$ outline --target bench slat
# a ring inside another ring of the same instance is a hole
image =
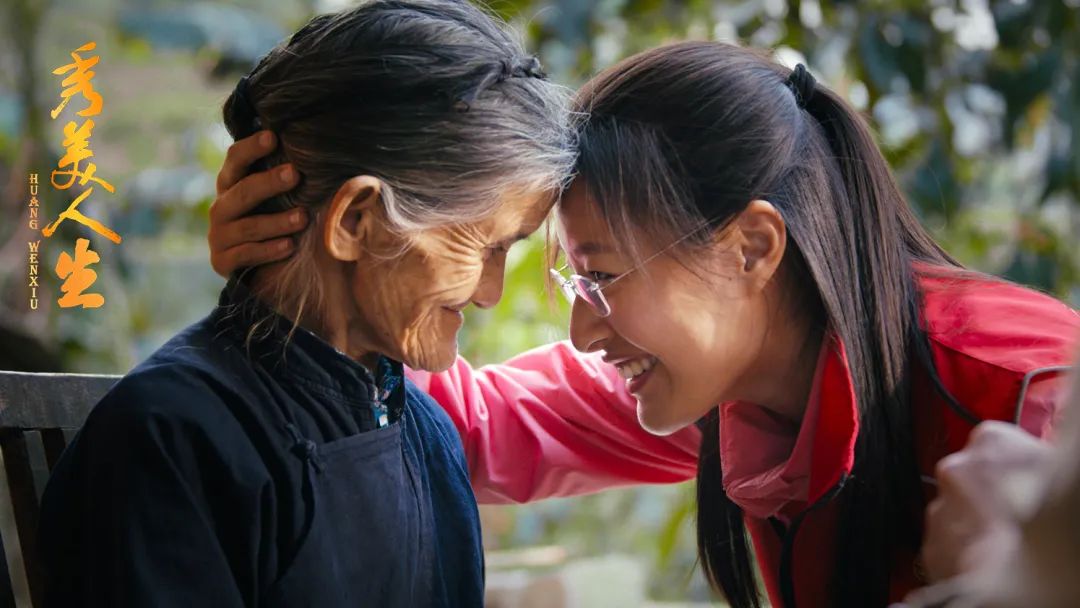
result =
[[[0,567],[0,608],[16,608],[16,606],[26,606],[29,602],[29,591],[21,556],[17,553],[19,549],[14,514],[11,507],[10,494],[7,483],[7,479],[2,462],[2,455],[0,455]]]
[[[41,432],[37,430],[24,430],[23,435],[26,446],[28,463],[30,467],[37,504],[40,505],[42,494],[49,477],[49,469]]]
[[[48,374],[0,371],[0,428],[65,428],[76,429],[81,427],[91,409],[117,380],[120,376],[69,374]]]
[[[36,535],[40,500],[50,473],[94,406],[120,376],[65,374],[46,374],[0,371],[0,608],[27,608],[41,605],[43,589]]]
[[[12,508],[18,533],[18,545],[21,551],[32,603],[35,607],[41,605],[41,575],[37,549],[36,536],[39,505],[38,501],[39,491],[36,486],[31,457],[25,434],[21,431],[10,429],[0,429],[0,450],[3,454],[5,471],[7,475],[11,496]]]

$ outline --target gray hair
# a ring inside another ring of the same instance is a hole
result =
[[[237,140],[265,127],[277,132],[282,145],[257,169],[291,162],[303,178],[295,190],[266,202],[256,213],[305,206],[313,218],[342,184],[354,175],[369,174],[383,181],[382,200],[391,229],[407,234],[444,225],[477,221],[491,214],[509,189],[551,190],[553,198],[567,184],[575,162],[575,132],[567,108],[567,91],[545,80],[536,60],[525,55],[520,41],[482,10],[466,2],[443,0],[373,0],[339,12],[318,16],[267,55],[223,105],[225,126]],[[309,228],[278,284],[311,280],[310,262],[302,259],[314,249]]]

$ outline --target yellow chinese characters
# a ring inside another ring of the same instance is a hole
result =
[[[73,63],[65,65],[52,71],[53,75],[61,75],[73,70],[73,73],[62,81],[61,85],[66,87],[61,94],[62,101],[51,113],[51,118],[55,120],[75,94],[81,94],[88,102],[88,107],[78,112],[79,116],[86,117],[99,115],[103,106],[103,98],[93,88],[92,82],[95,72],[90,69],[98,63],[100,59],[97,55],[84,60],[78,53],[94,50],[97,44],[92,41],[71,52]]]
[[[49,113],[54,120],[61,114],[76,95],[83,97],[88,105],[75,114],[86,119],[80,124],[70,120],[63,128],[63,145],[65,152],[51,176],[51,185],[58,190],[67,190],[76,185],[86,187],[55,220],[42,229],[43,237],[51,237],[62,222],[71,219],[117,244],[121,243],[121,236],[100,222],[82,213],[78,208],[94,191],[93,183],[114,194],[115,187],[97,174],[97,165],[91,161],[94,155],[89,142],[95,123],[90,117],[99,115],[103,107],[103,97],[92,87],[95,73],[92,69],[101,59],[95,55],[84,58],[83,54],[96,49],[96,42],[90,42],[71,52],[72,62],[53,70],[53,75],[66,75],[62,83],[61,103]],[[65,280],[61,290],[65,294],[57,301],[61,308],[80,306],[84,308],[98,308],[105,302],[102,294],[81,294],[96,281],[97,273],[86,267],[101,260],[98,254],[89,249],[89,239],[78,239],[74,258],[64,251],[55,266],[58,276]]]
[[[100,261],[99,255],[89,249],[89,239],[79,238],[76,242],[75,255],[73,259],[66,251],[61,253],[55,268],[57,275],[64,280],[61,290],[64,295],[58,300],[58,304],[63,308],[78,306],[85,308],[97,308],[103,305],[106,299],[100,294],[83,294],[96,280],[97,276],[96,272],[86,266]]]

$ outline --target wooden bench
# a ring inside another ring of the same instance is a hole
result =
[[[4,561],[0,576],[0,608],[35,608],[41,606],[42,580],[36,544],[36,534],[39,503],[48,477],[70,439],[81,426],[92,408],[119,377],[75,374],[49,374],[0,371],[0,522],[0,558]]]

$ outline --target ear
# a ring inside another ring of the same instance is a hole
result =
[[[335,194],[327,210],[323,230],[324,244],[328,253],[334,258],[340,261],[357,261],[361,254],[365,238],[371,233],[376,221],[376,211],[380,201],[381,181],[373,176],[364,175],[354,177],[345,182]]]
[[[760,289],[773,277],[780,265],[786,249],[786,224],[777,209],[770,203],[764,200],[754,200],[736,217],[732,224],[737,233],[736,250],[741,265],[739,269],[744,276],[751,279],[750,284]]]

